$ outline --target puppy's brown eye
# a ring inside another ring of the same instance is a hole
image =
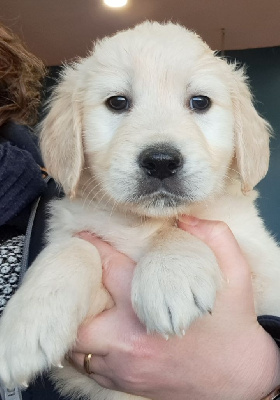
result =
[[[197,96],[195,96],[190,99],[190,107],[192,110],[201,111],[207,110],[211,105],[211,101],[209,97],[201,95]]]
[[[128,109],[129,107],[129,103],[128,99],[124,96],[112,96],[106,100],[106,104],[109,108],[114,110],[117,111],[124,111]]]

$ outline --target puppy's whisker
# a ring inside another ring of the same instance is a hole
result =
[[[227,174],[226,173],[225,178],[231,182],[235,182],[235,179]]]
[[[91,194],[94,192],[95,188],[95,187],[90,190],[90,191],[87,195],[84,201],[83,205],[86,209],[86,207],[90,207],[92,203],[96,200],[97,197],[103,190],[104,194],[102,196],[103,198],[105,194],[104,189],[102,186],[90,199]],[[100,204],[100,201],[97,203]],[[88,205],[87,203],[88,200]]]
[[[106,195],[106,191],[102,188],[99,192],[100,193],[103,189],[103,193],[102,196],[98,199],[97,204],[98,205],[100,205]],[[107,207],[107,205],[109,201],[108,198],[105,204]]]
[[[96,195],[89,199],[88,207],[91,207],[98,208],[98,207],[102,201],[106,194],[106,193],[102,187],[96,194]],[[107,201],[106,204],[107,206]],[[100,195],[101,193],[101,197]]]
[[[116,208],[118,204],[119,203],[115,200],[114,200],[110,213],[110,219],[111,219]]]
[[[99,185],[98,184],[96,185],[89,191],[84,199],[83,204],[85,206],[87,202],[88,199],[90,203],[90,196],[92,193],[93,192],[97,189],[95,188],[98,188]],[[86,190],[86,188],[83,193],[84,196]],[[94,198],[96,194],[92,197]],[[100,188],[99,190],[101,190]],[[97,192],[98,194],[98,191]]]
[[[241,173],[236,169],[231,167],[228,168],[229,171],[233,171],[234,173],[240,177],[241,177]]]
[[[92,177],[89,177],[85,183],[83,184],[82,189],[84,189],[84,192],[88,187],[88,186],[92,184],[95,180],[96,178],[94,176],[90,176]],[[100,184],[100,182],[96,184],[96,185]]]
[[[101,186],[101,182],[95,184],[87,195],[86,197],[87,197],[95,190],[99,187]],[[84,188],[83,192],[83,196],[84,196],[87,190],[91,185],[93,181],[90,181]]]
[[[96,179],[96,177],[94,176],[90,176],[83,185],[82,188],[87,188],[88,186],[89,185],[93,183]],[[102,183],[99,181],[100,182],[96,182],[96,185],[98,185]]]

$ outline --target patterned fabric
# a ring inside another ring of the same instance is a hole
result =
[[[18,286],[20,277],[22,255],[23,251],[24,239],[24,235],[19,235],[0,244],[0,317],[4,309],[4,308],[8,301],[15,292]]]

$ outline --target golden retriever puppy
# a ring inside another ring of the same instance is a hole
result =
[[[84,319],[112,306],[112,300],[102,284],[102,268],[98,252],[92,245],[74,236],[77,232],[89,229],[137,262],[131,293],[134,310],[149,332],[156,332],[165,336],[182,335],[193,321],[212,309],[217,289],[224,283],[213,253],[203,242],[176,227],[176,220],[180,214],[225,221],[233,231],[251,266],[257,313],[279,315],[280,291],[280,250],[265,228],[254,204],[257,194],[252,188],[266,175],[269,159],[269,125],[256,113],[243,71],[216,56],[196,34],[172,23],[147,22],[98,42],[88,57],[66,68],[50,103],[50,110],[42,125],[41,146],[47,170],[63,187],[67,198],[52,203],[48,244],[26,274],[23,284],[10,301],[1,320],[0,333],[0,377],[9,386],[30,381],[37,373],[63,363],[64,369],[56,368],[53,374],[62,393],[75,396],[82,395],[89,399],[131,400],[137,397],[100,388],[95,382],[68,365],[64,358],[75,342],[78,327]]]

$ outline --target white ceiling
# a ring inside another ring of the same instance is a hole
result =
[[[146,19],[162,21],[171,20],[181,23],[200,34],[207,43],[214,49],[222,49],[222,38],[221,29],[225,28],[225,49],[240,49],[276,46],[280,46],[280,0],[129,0],[129,5],[122,9],[111,9],[103,5],[102,0],[0,0],[0,20],[11,28],[23,38],[31,50],[45,61],[47,65],[57,65],[76,56],[84,56],[91,47],[92,41],[96,39],[133,25]]]

